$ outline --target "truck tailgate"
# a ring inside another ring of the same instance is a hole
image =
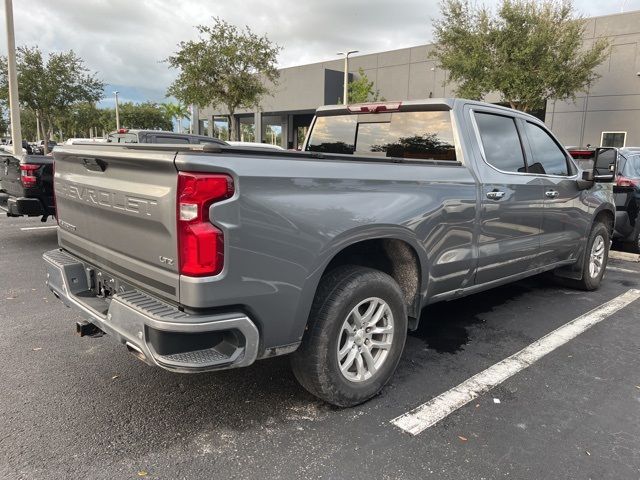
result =
[[[177,173],[174,165],[175,151],[161,150],[156,151],[129,149],[123,146],[72,146],[55,150],[55,190],[59,229],[59,245],[92,264],[132,284],[149,290],[163,297],[176,301],[179,297],[179,280],[177,260],[176,204]]]

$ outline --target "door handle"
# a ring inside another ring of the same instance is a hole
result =
[[[489,199],[494,200],[499,200],[504,197],[505,193],[506,192],[500,191],[491,191],[486,193],[486,197]]]
[[[555,198],[559,196],[559,192],[552,190],[548,191],[544,194],[549,198]]]

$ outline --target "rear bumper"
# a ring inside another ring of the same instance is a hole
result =
[[[44,216],[47,211],[40,200],[36,198],[16,197],[9,197],[7,200],[7,204],[8,216]]]
[[[107,301],[95,296],[91,289],[90,280],[93,267],[61,249],[46,252],[43,256],[47,267],[47,286],[67,306],[79,310],[87,320],[105,332],[115,337],[140,359],[151,365],[156,365],[168,370],[185,373],[233,368],[249,365],[255,361],[259,346],[259,333],[254,323],[242,313],[206,314],[198,315],[186,313],[139,290],[128,288],[115,294]]]

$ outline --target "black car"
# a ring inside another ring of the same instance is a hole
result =
[[[640,148],[619,148],[617,180],[614,189],[616,204],[616,214],[614,240],[637,253],[640,253]]]

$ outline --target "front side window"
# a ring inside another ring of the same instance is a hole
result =
[[[514,118],[500,115],[480,112],[474,114],[479,131],[486,160],[489,164],[500,170],[505,172],[522,173],[526,172],[524,156],[521,145]]]
[[[456,157],[454,135],[449,111],[422,111],[418,112],[373,113],[330,116],[316,118],[306,150],[329,153],[358,155],[372,157],[385,157],[455,161]]]
[[[567,159],[564,152],[547,132],[539,126],[526,121],[526,130],[531,149],[532,158],[529,164],[528,172],[533,173],[565,176],[569,174]]]

